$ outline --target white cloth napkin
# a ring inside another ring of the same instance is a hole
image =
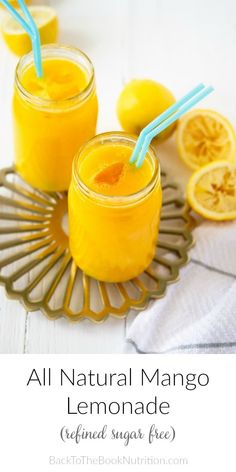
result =
[[[151,303],[145,311],[129,318],[126,327],[126,352],[151,353],[236,353],[236,222],[218,223],[205,222],[195,229],[194,236],[196,243],[190,252],[190,261],[187,266],[180,270],[180,281],[168,287],[164,298]]]

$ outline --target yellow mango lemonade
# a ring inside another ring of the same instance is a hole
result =
[[[34,66],[32,53],[23,56],[17,67],[15,81],[15,90],[13,102],[15,150],[15,161],[16,169],[25,180],[35,187],[47,191],[62,191],[68,189],[71,177],[72,161],[79,147],[95,134],[98,108],[93,65],[87,56],[78,49],[52,45],[42,47],[42,54],[44,74],[43,78],[37,78]]]
[[[135,277],[148,267],[154,257],[159,225],[162,196],[160,177],[160,168],[154,152],[150,149],[141,168],[137,168],[128,162],[136,141],[134,137],[119,132],[99,134],[82,147],[76,156],[73,163],[72,179],[69,191],[69,212],[70,246],[72,255],[77,265],[88,275],[102,281],[111,282],[120,282],[129,280]]]

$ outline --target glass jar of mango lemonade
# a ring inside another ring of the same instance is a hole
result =
[[[109,282],[119,282],[126,281],[135,277],[148,267],[154,257],[159,225],[162,196],[160,177],[160,168],[154,151],[150,149],[141,168],[137,169],[129,160],[136,141],[134,137],[118,132],[110,132],[99,135],[92,139],[80,149],[73,162],[72,179],[69,191],[69,212],[70,246],[72,255],[77,265],[87,274],[99,280]]]
[[[13,102],[15,149],[15,161],[16,169],[27,182],[40,189],[47,191],[60,191],[68,189],[71,176],[72,162],[75,154],[80,146],[95,134],[98,108],[93,65],[88,57],[78,49],[54,45],[42,46],[42,54],[44,74],[42,79],[36,78],[32,52],[22,57],[17,67],[15,79],[15,90]]]

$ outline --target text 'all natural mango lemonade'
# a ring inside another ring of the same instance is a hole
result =
[[[159,226],[162,197],[159,165],[153,150],[149,151],[140,170],[128,162],[135,144],[135,139],[123,133],[116,132],[99,135],[88,142],[80,151],[74,160],[72,180],[69,192],[70,249],[73,257],[78,266],[87,274],[99,280],[110,282],[119,282],[128,280],[135,277],[148,267],[154,257]]]
[[[80,146],[94,135],[96,130],[97,114],[98,107],[95,86],[93,66],[87,56],[77,49],[55,46],[46,46],[42,48],[43,66],[44,74],[43,78],[37,78],[33,63],[33,57],[31,53],[22,58],[17,68],[14,98],[13,102],[15,145],[15,161],[17,170],[27,182],[40,189],[48,191],[60,191],[68,189],[71,176],[72,161]]]

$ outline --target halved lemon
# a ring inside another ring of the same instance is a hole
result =
[[[192,169],[195,170],[202,166],[215,161],[222,160],[226,160],[234,163],[236,155],[236,136],[234,128],[226,118],[213,110],[202,109],[200,110],[194,110],[186,114],[179,121],[177,131],[177,147],[180,158]]]
[[[28,35],[18,22],[7,13],[5,14],[3,19],[2,28],[2,33],[6,43],[11,50],[12,51],[19,56],[25,54],[31,50],[32,46],[31,41]],[[42,44],[54,43],[57,39],[58,31],[58,20],[56,12],[53,8],[46,6],[33,6],[29,8],[30,12],[34,19],[38,27],[40,34]]]
[[[226,161],[217,161],[203,167],[196,171],[190,178],[187,188],[187,199],[189,204],[195,212],[208,219],[218,221],[231,220],[236,218],[236,164],[233,164]]]

